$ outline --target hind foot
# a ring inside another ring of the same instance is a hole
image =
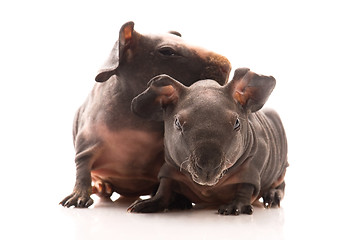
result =
[[[96,181],[95,183],[94,181],[94,186],[92,186],[92,192],[98,196],[102,198],[110,198],[114,192],[113,189],[109,183],[101,181]]]

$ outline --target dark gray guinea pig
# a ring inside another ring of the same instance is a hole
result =
[[[287,143],[284,129],[277,113],[272,110],[260,110],[266,102],[274,87],[276,82],[273,77],[259,75],[244,68],[240,68],[235,71],[233,80],[224,86],[212,80],[205,80],[199,81],[188,87],[173,78],[166,75],[161,75],[152,79],[147,89],[132,101],[132,110],[141,117],[164,120],[165,128],[165,161],[159,173],[160,185],[156,194],[149,199],[136,202],[129,207],[128,212],[155,212],[173,208],[179,208],[183,209],[192,207],[192,203],[203,203],[216,204],[220,206],[218,212],[225,215],[252,214],[253,210],[252,203],[263,197],[265,207],[279,206],[284,192],[284,178],[288,164],[287,159]]]

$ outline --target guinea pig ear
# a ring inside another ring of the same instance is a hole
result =
[[[151,120],[159,121],[163,121],[163,110],[170,105],[176,104],[179,98],[181,92],[186,87],[173,78],[167,75],[163,74],[155,77],[150,80],[148,84],[148,88],[143,92],[137,96],[132,100],[131,107],[132,112],[140,117]]]
[[[119,33],[119,37],[114,46],[107,60],[99,71],[95,79],[98,82],[104,82],[108,80],[111,76],[115,74],[116,70],[119,66],[119,64],[126,50],[130,48],[131,43],[134,38],[136,32],[134,30],[134,22],[126,22],[121,28]]]
[[[239,68],[235,70],[234,76],[231,82],[227,86],[230,90],[234,99],[243,107],[246,111],[255,112],[261,109],[266,102],[271,93],[275,87],[276,81],[272,76],[267,76],[259,75],[253,72],[246,68]]]
[[[169,31],[168,33],[175,35],[179,37],[182,37],[181,33],[180,33],[177,31]]]

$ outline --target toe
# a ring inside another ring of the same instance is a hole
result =
[[[63,206],[66,206],[66,204],[71,197],[72,196],[68,196],[64,198],[59,204]]]
[[[265,208],[267,208],[267,209],[272,207],[274,201],[275,193],[274,189],[272,189],[267,192],[267,193],[263,195],[263,203]]]
[[[242,212],[241,210],[242,213],[250,215],[253,214],[253,210],[254,212],[252,205],[246,205],[242,207]]]

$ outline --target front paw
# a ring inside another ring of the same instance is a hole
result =
[[[246,214],[250,215],[253,213],[253,209],[252,205],[248,204],[243,204],[239,202],[234,202],[232,203],[227,205],[223,205],[219,208],[218,213],[222,215],[233,215]]]
[[[93,204],[93,200],[88,192],[89,191],[82,191],[74,190],[73,193],[63,199],[59,204],[65,207],[69,207],[73,206],[77,208],[86,208],[92,205]]]
[[[188,210],[192,208],[193,207],[192,203],[189,199],[184,196],[180,194],[175,194],[173,201],[170,204],[168,208],[170,210],[176,209],[179,210]]]
[[[153,198],[148,199],[144,200],[138,200],[133,203],[127,210],[128,212],[137,213],[151,213],[164,211],[166,208],[162,202],[158,199],[158,200],[153,197]]]

